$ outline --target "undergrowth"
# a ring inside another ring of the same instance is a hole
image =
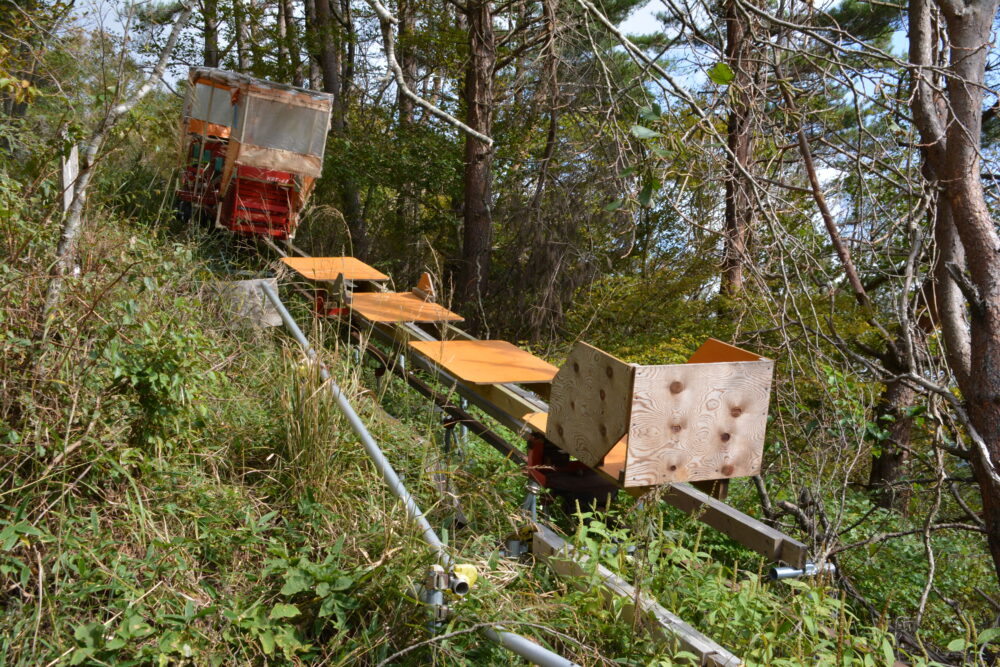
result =
[[[313,321],[309,338],[323,343],[325,361],[458,559],[476,564],[481,577],[469,597],[453,600],[453,617],[434,635],[412,588],[434,560],[387,489],[311,366],[291,340],[276,331],[253,328],[232,316],[212,284],[259,272],[263,262],[252,252],[234,253],[204,231],[150,227],[93,204],[77,276],[69,281],[61,309],[50,323],[39,319],[46,271],[54,241],[51,225],[36,225],[30,211],[36,201],[18,182],[0,178],[0,212],[4,229],[0,313],[3,326],[0,468],[0,665],[95,664],[517,664],[517,659],[476,632],[491,623],[522,633],[583,664],[667,665],[690,660],[678,647],[655,642],[593,584],[593,566],[603,563],[732,651],[757,664],[884,664],[894,648],[886,632],[867,625],[823,582],[765,585],[760,561],[722,539],[711,545],[699,526],[652,501],[640,507],[624,500],[614,514],[564,517],[563,526],[591,565],[591,575],[575,582],[558,579],[542,564],[500,558],[499,545],[525,521],[517,509],[525,485],[521,471],[475,439],[464,440],[449,459],[441,456],[441,416],[389,374],[380,378],[324,324]],[[307,306],[289,294],[287,300],[299,322],[311,322]],[[469,525],[454,529],[460,511]]]

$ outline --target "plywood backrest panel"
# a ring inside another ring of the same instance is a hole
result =
[[[692,355],[686,363],[707,363],[741,361],[757,361],[764,358],[748,351],[710,337]]]
[[[599,465],[606,454],[625,434],[628,429],[634,367],[592,346],[579,342],[575,346],[553,381],[550,399],[550,410],[545,437],[565,451],[591,467]]]
[[[760,468],[773,368],[773,361],[757,357],[759,361],[744,361],[637,367],[633,383],[625,477],[625,487],[657,485],[669,482],[694,481],[756,475]]]

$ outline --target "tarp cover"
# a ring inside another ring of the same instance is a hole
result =
[[[194,88],[194,93],[189,112],[191,118],[200,120],[227,127],[233,128],[235,119],[235,109],[231,101],[231,95],[228,91],[202,83],[195,83]]]
[[[324,151],[328,124],[329,113],[308,107],[292,105],[278,101],[257,96],[251,92],[246,100],[247,108],[245,126],[242,136],[242,144],[287,151],[298,154],[322,157]]]

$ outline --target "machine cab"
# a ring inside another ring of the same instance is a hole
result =
[[[240,74],[210,68],[191,68],[181,124],[181,157],[183,170],[178,189],[179,199],[215,218],[218,225],[236,232],[287,239],[293,236],[302,209],[322,168],[326,137],[329,130],[332,95],[272,83]]]

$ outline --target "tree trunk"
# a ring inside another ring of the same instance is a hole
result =
[[[294,12],[294,5],[292,0],[280,0],[286,35],[286,47],[288,51],[289,67],[291,71],[292,86],[300,87],[304,84],[300,56],[301,50],[298,27]]]
[[[203,34],[203,62],[206,67],[218,68],[219,64],[220,56],[218,38],[218,28],[219,24],[218,11],[218,0],[203,0],[202,7],[204,21]]]
[[[329,0],[313,0],[314,10],[314,37],[317,43],[317,54],[322,76],[323,90],[334,95],[334,124],[336,125],[338,118],[342,119],[338,112],[340,104],[341,87],[340,80],[340,65],[335,42],[334,29],[330,7]]]
[[[963,295],[969,304],[969,327],[963,317],[940,318],[946,340],[969,340],[969,360],[954,359],[955,348],[947,360],[958,382],[970,423],[970,463],[981,494],[989,549],[1000,579],[1000,396],[1000,238],[987,208],[981,181],[979,156],[986,57],[990,44],[990,31],[998,8],[998,0],[980,0],[967,3],[960,0],[936,0],[945,21],[949,55],[946,73],[946,104],[936,104],[936,92],[929,79],[933,60],[934,41],[931,0],[911,0],[909,11],[910,61],[914,66],[913,116],[928,154],[928,162],[941,185],[950,209],[950,216],[938,216],[938,224],[952,223],[963,248],[969,273]],[[965,267],[954,265],[952,271],[963,271]],[[951,229],[942,229],[944,239]]]
[[[308,53],[309,83],[312,90],[324,90],[323,75],[320,59],[319,36],[317,35],[316,0],[304,0],[305,24],[305,39]]]
[[[912,431],[912,417],[907,414],[908,409],[912,406],[916,393],[912,387],[902,381],[896,380],[887,383],[877,414],[881,417],[886,416],[890,418],[888,424],[879,423],[879,427],[888,426],[888,437],[881,442],[877,452],[873,456],[869,479],[869,489],[872,494],[873,501],[877,506],[889,509],[899,509],[905,505],[908,494],[898,486],[906,470]]]
[[[469,315],[479,311],[479,303],[487,288],[492,245],[491,185],[493,152],[489,145],[468,133],[465,140],[464,193],[464,218],[462,264],[459,292],[461,302],[470,306]],[[466,124],[474,130],[488,136],[492,134],[493,108],[493,71],[496,61],[495,38],[490,0],[474,0],[467,5],[465,13],[467,19],[469,52],[467,60],[464,95],[466,108]],[[478,315],[473,315],[473,329],[482,324]]]
[[[415,90],[416,72],[416,61],[413,55],[412,43],[415,24],[415,11],[412,0],[400,0],[398,11],[398,38],[396,55],[407,87],[411,90]],[[413,101],[397,88],[398,121],[400,126],[407,126],[413,122]]]
[[[248,18],[245,5],[243,0],[236,0],[233,5],[233,14],[234,28],[237,52],[237,67],[239,72],[248,72],[250,68],[249,47],[248,43],[249,39],[249,35]]]
[[[288,22],[286,14],[286,3],[282,0],[277,5],[278,52],[278,66],[282,80],[287,80],[287,75],[290,70],[290,53],[288,35]]]
[[[759,104],[755,76],[757,68],[752,58],[750,32],[751,28],[749,16],[737,8],[736,2],[730,0],[726,5],[725,21],[726,25],[726,61],[735,76],[731,84],[732,100],[727,123],[727,170],[725,186],[725,224],[723,269],[720,292],[731,297],[739,294],[743,287],[748,237],[753,227],[752,183],[749,177],[752,159],[752,136],[751,129]]]

